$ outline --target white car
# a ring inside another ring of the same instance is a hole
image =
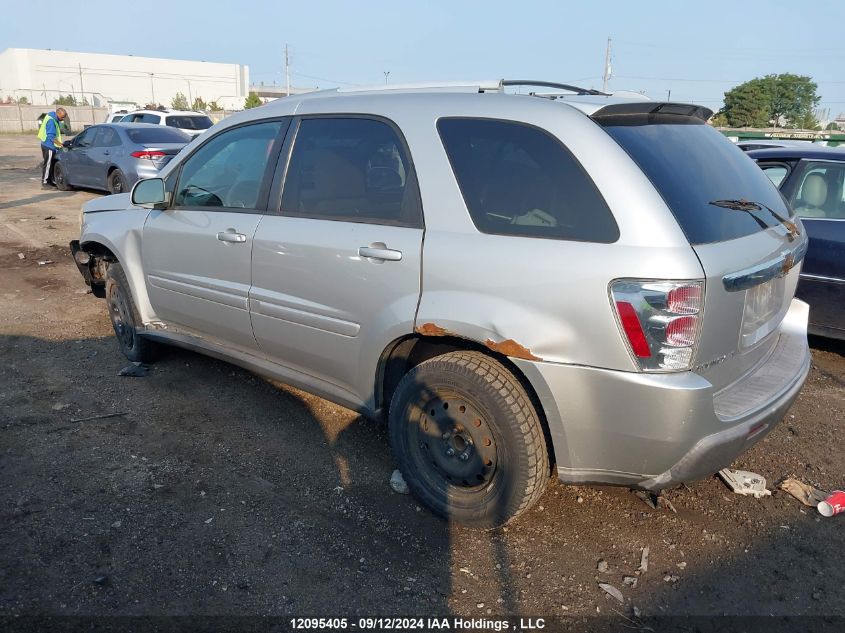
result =
[[[160,110],[137,110],[124,115],[120,121],[124,123],[143,123],[164,125],[179,128],[193,137],[198,136],[213,125],[213,121],[206,115],[198,112],[164,109]]]

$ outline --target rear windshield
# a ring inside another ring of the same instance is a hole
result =
[[[202,130],[210,128],[213,124],[210,118],[206,116],[195,116],[186,115],[182,116],[168,116],[166,119],[166,126],[192,130]]]
[[[684,124],[665,123],[655,124],[639,123],[620,125],[617,118],[612,125],[606,125],[605,130],[623,147],[649,178],[663,197],[691,244],[713,243],[743,237],[776,225],[780,222],[766,207],[785,219],[791,215],[782,196],[754,161],[716,130],[707,124],[691,124],[694,119],[684,119]],[[761,210],[736,210],[715,205],[710,202],[742,200],[757,202]]]
[[[126,133],[131,141],[137,144],[181,143],[186,143],[190,141],[191,137],[185,133],[177,129],[173,129],[162,126],[155,128],[125,129]]]

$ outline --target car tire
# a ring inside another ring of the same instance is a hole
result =
[[[111,263],[108,267],[106,274],[105,293],[109,314],[120,349],[130,361],[146,363],[155,360],[159,347],[156,343],[141,335],[141,320],[130,289],[124,270],[119,263]]]
[[[113,195],[115,194],[126,193],[128,188],[125,176],[120,169],[115,169],[108,174],[107,185],[109,193]]]
[[[524,512],[540,499],[549,481],[549,459],[541,420],[523,385],[501,362],[480,352],[455,351],[427,360],[410,370],[399,383],[391,401],[389,413],[389,433],[391,448],[400,470],[412,494],[423,504],[440,516],[474,527],[490,529],[504,525]]]
[[[67,177],[67,173],[61,162],[56,162],[53,167],[53,181],[59,191],[67,191],[72,190],[72,186],[68,182]]]

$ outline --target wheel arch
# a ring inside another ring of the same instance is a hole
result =
[[[455,351],[477,351],[498,361],[518,380],[526,392],[539,417],[543,430],[546,448],[548,453],[550,468],[554,469],[555,459],[554,449],[548,420],[538,394],[524,373],[513,361],[510,357],[487,344],[472,339],[450,334],[442,335],[428,335],[417,333],[398,338],[385,347],[379,359],[374,382],[374,398],[375,406],[380,418],[386,421],[392,397],[403,376],[414,367],[427,360]]]

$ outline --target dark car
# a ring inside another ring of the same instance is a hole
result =
[[[809,248],[804,262],[796,295],[811,305],[809,332],[833,338],[845,339],[845,150],[814,146],[809,148],[787,147],[750,151],[746,154],[755,160],[787,199],[801,219],[810,239]]]
[[[59,152],[54,170],[54,180],[60,190],[78,187],[106,190],[112,193],[127,192],[137,180],[158,176],[159,171],[192,139],[189,135],[178,129],[156,125],[115,123],[91,126],[71,140],[64,142],[64,151]]]

